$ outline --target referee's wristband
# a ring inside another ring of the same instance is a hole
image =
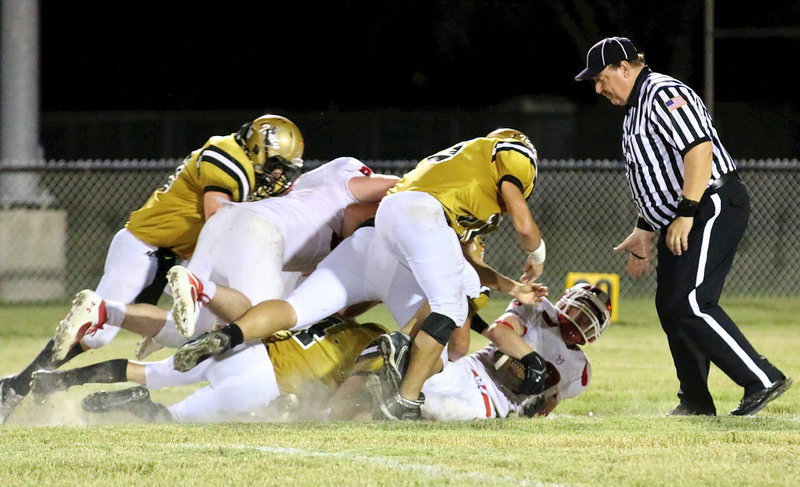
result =
[[[699,206],[699,202],[687,199],[681,196],[678,201],[676,212],[676,217],[694,217],[697,212]]]
[[[540,239],[540,246],[535,250],[528,253],[528,259],[534,264],[540,264],[545,262],[546,256],[546,250],[545,241],[542,239]]]
[[[655,228],[650,224],[642,217],[638,217],[636,225],[637,228],[647,231],[652,232],[656,231],[655,230]]]

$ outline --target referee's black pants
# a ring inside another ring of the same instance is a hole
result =
[[[666,230],[661,230],[657,245],[658,254],[656,306],[662,327],[666,334],[680,385],[679,397],[682,403],[698,412],[715,412],[715,406],[707,384],[710,363],[713,363],[744,389],[746,394],[761,390],[783,376],[766,358],[758,354],[733,321],[718,304],[726,277],[731,268],[738,245],[745,231],[749,216],[749,196],[743,183],[737,178],[731,178],[717,189],[709,188],[701,199],[688,240],[689,249],[678,256],[672,254],[665,244]]]

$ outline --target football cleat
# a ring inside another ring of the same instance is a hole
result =
[[[173,359],[173,365],[175,370],[182,372],[186,372],[194,368],[199,363],[210,357],[221,354],[231,349],[231,338],[224,333],[217,331],[211,331],[203,334],[192,340],[188,341],[179,347],[175,353]]]
[[[768,403],[777,398],[789,389],[793,382],[790,377],[785,377],[776,381],[769,387],[755,393],[745,395],[736,408],[730,412],[730,415],[741,416],[751,415],[755,414],[765,407]]]
[[[82,401],[82,408],[86,411],[92,413],[104,413],[114,411],[125,411],[149,422],[168,422],[172,420],[172,416],[166,407],[151,400],[149,390],[142,385],[127,389],[114,391],[100,391],[86,396]]]
[[[34,372],[32,376],[31,389],[36,401],[43,404],[52,393],[68,390],[69,386],[67,382],[63,371],[54,371],[40,370]]]
[[[23,396],[16,393],[16,392],[11,386],[11,377],[0,379],[0,424],[4,424],[7,420],[15,408],[22,400]]]
[[[399,393],[394,395],[387,400],[381,403],[378,409],[378,414],[376,419],[397,420],[417,420],[422,419],[421,412],[421,407],[425,399],[423,394],[420,394],[419,399],[415,401],[404,398]]]
[[[151,337],[143,337],[137,344],[135,349],[134,354],[137,360],[143,360],[153,353],[163,348],[163,346],[157,342]]]
[[[388,386],[394,389],[395,392],[399,390],[408,367],[411,342],[411,337],[400,331],[395,331],[378,337],[378,347],[384,360],[383,372]]]
[[[56,360],[64,360],[71,347],[87,335],[92,335],[102,328],[107,320],[105,303],[101,297],[92,290],[83,290],[76,295],[71,308],[65,319],[60,322],[56,329],[54,337],[54,350],[53,355]]]
[[[203,284],[193,273],[183,266],[175,265],[167,272],[167,279],[172,292],[173,302],[171,310],[176,327],[184,337],[191,337],[194,333],[196,317],[201,305],[208,304],[209,298],[203,291]]]
[[[715,416],[716,412],[715,408],[707,409],[699,409],[691,407],[685,403],[681,402],[673,409],[666,413],[666,416]]]

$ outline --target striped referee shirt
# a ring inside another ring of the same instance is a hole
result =
[[[623,151],[626,161],[626,173],[629,186],[640,215],[656,229],[667,226],[675,218],[678,198],[682,195],[684,167],[683,156],[696,145],[708,141],[713,142],[712,181],[735,169],[735,163],[721,143],[705,105],[693,90],[680,81],[666,75],[653,72],[646,66],[637,78],[627,103],[627,111],[623,124]]]

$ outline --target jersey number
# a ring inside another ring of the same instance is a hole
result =
[[[166,184],[161,188],[161,192],[169,192],[172,187],[174,183],[178,178],[180,174],[185,168],[185,161],[176,168],[174,173],[170,176]]]
[[[496,229],[500,221],[500,214],[495,213],[490,216],[486,222],[473,216],[456,216],[457,223],[465,229],[464,235],[461,239],[462,241],[467,242],[480,235],[488,233]]]
[[[452,159],[454,157],[464,148],[465,144],[462,142],[451,147],[426,158],[425,161],[436,164]]]

